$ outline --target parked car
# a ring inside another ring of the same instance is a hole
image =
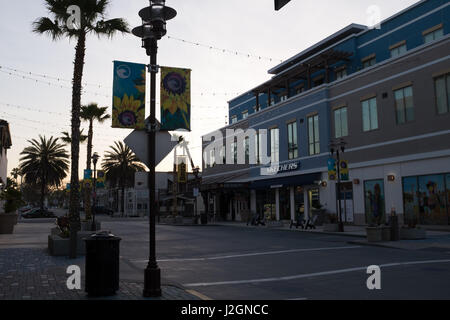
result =
[[[46,209],[42,209],[38,208],[29,211],[22,214],[22,217],[27,219],[38,218],[54,218],[56,217],[54,213]]]
[[[25,205],[27,206],[24,206],[20,208],[19,209],[19,213],[23,214],[24,213],[29,211],[33,209],[34,208],[30,205]]]
[[[94,206],[92,209],[92,213],[99,214],[113,215],[113,210],[107,208],[103,206]]]

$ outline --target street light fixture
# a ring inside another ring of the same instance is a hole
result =
[[[143,293],[144,297],[161,297],[161,273],[156,260],[155,232],[156,216],[158,208],[156,204],[155,193],[156,189],[155,182],[155,151],[157,126],[156,117],[156,77],[159,67],[157,64],[157,41],[167,34],[166,21],[173,19],[177,14],[176,10],[169,7],[165,6],[165,0],[150,0],[150,6],[140,10],[139,15],[142,20],[142,25],[135,28],[131,31],[134,35],[142,39],[142,47],[146,49],[147,56],[150,56],[150,64],[148,68],[151,75],[151,86],[150,91],[151,95],[150,104],[150,121],[147,127],[148,141],[149,177],[148,175],[149,195],[149,261],[144,274],[144,289]]]
[[[93,187],[94,197],[93,204],[94,210],[92,210],[93,217],[92,224],[92,231],[97,231],[95,219],[95,211],[97,195],[96,194],[97,175],[96,166],[98,161],[100,157],[98,154],[98,153],[95,152],[92,157],[92,161],[94,166],[94,176]]]
[[[342,138],[338,140],[333,140],[330,144],[330,151],[332,158],[336,152],[336,154],[337,166],[336,164],[337,170],[337,179],[336,194],[338,201],[338,217],[339,221],[338,224],[338,228],[339,232],[344,232],[344,223],[342,219],[341,196],[341,185],[340,162],[340,155],[345,152],[345,148],[347,143]]]

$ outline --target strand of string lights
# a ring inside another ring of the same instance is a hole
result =
[[[8,69],[7,71],[5,67],[0,67],[0,73],[14,77],[21,78],[25,80],[29,80],[32,81],[63,89],[72,89],[72,86],[63,85],[61,84],[34,78],[28,75],[36,75],[33,73],[20,73],[26,71],[14,71],[18,69]],[[202,97],[205,96],[229,96],[231,97],[240,95],[240,92],[193,92],[192,94]],[[108,94],[94,91],[90,91],[83,89],[83,93],[87,93],[92,94],[96,96],[101,96],[107,98],[112,98],[112,94]],[[46,79],[60,82],[61,81],[70,81],[52,76],[40,74],[38,77],[43,77]]]
[[[194,42],[179,38],[171,36],[167,36],[168,39],[176,40],[177,41],[188,44],[209,49],[210,50],[215,50],[215,51],[233,55],[238,56],[243,56],[248,58],[252,58],[260,60],[274,61],[282,63],[284,61],[280,59],[276,59],[269,57],[249,53],[245,53],[234,50],[221,48],[216,47],[212,45],[208,45],[196,42]]]

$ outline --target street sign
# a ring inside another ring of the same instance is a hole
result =
[[[130,148],[145,165],[149,166],[148,155],[148,135],[146,131],[134,130],[131,134],[124,139],[125,144]],[[169,154],[178,143],[178,139],[173,139],[176,141],[172,141],[172,135],[170,133],[161,131],[156,131],[156,160],[156,165],[163,161],[165,157]]]
[[[281,9],[283,7],[288,3],[291,1],[289,0],[275,0],[275,10],[277,11]]]

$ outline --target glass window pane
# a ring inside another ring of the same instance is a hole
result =
[[[380,180],[364,181],[365,205],[366,221],[369,225],[373,224],[378,225],[385,223],[385,203],[384,186],[384,182],[381,178]]]
[[[320,144],[318,141],[315,145],[315,154],[320,154]]]
[[[341,124],[342,132],[341,132],[343,137],[348,136],[348,130],[347,113],[347,108],[342,108],[341,111]]]
[[[394,96],[395,96],[396,112],[397,124],[401,124],[405,123],[405,109],[404,100],[403,89],[395,91]]]
[[[419,223],[422,224],[448,224],[448,219],[445,207],[445,192],[444,175],[432,175],[428,176],[423,176],[419,177],[419,202],[420,206]]]
[[[314,142],[314,132],[313,123],[313,119],[314,118],[310,117],[308,119],[308,134],[309,142],[310,144]]]
[[[319,122],[319,116],[315,116],[314,119],[314,132],[315,138],[314,142],[319,142],[320,140]]]
[[[406,224],[417,224],[419,216],[419,210],[418,187],[418,182],[417,177],[410,177],[406,178],[403,178],[403,188],[404,210],[404,218]]]
[[[430,33],[424,36],[424,42],[427,43],[432,42],[434,39],[433,33]]]
[[[447,112],[450,111],[450,74],[448,74],[446,80],[447,88],[446,92],[447,98]]]
[[[335,137],[337,138],[342,137],[341,114],[341,110],[343,109],[339,109],[334,111],[335,115]]]
[[[441,29],[436,30],[434,33],[434,40],[437,40],[443,37],[444,35],[442,27]]]
[[[369,131],[370,129],[370,121],[369,106],[369,102],[367,101],[363,101],[362,106],[363,127],[364,132],[365,131]]]
[[[297,147],[297,124],[295,121],[293,124],[293,142],[296,149]]]
[[[436,95],[437,105],[438,114],[442,114],[447,112],[447,99],[446,88],[445,77],[441,77],[435,80],[436,91]]]
[[[370,126],[371,130],[378,129],[378,120],[377,107],[376,98],[374,98],[370,100],[370,119],[371,123]]]
[[[406,112],[406,121],[413,121],[415,117],[414,114],[413,92],[413,90],[411,86],[404,89],[405,102],[404,100]]]

